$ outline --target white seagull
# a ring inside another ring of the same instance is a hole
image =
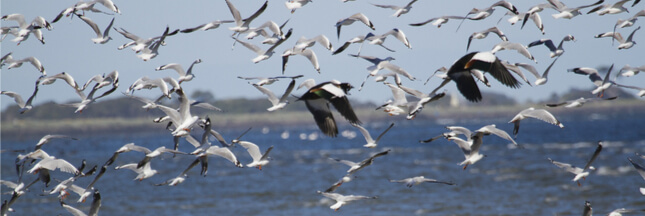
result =
[[[49,134],[44,136],[38,141],[38,142],[35,147],[34,151],[39,149],[42,148],[43,145],[48,143],[53,139],[65,139],[78,140],[78,139],[67,135],[53,134]]]
[[[305,57],[310,61],[314,68],[319,74],[320,72],[320,68],[317,57],[314,51],[310,49],[297,49],[294,47],[284,51],[282,55],[282,74],[286,70],[286,66],[288,62],[290,56],[296,55],[300,55]]]
[[[264,12],[268,5],[268,1],[265,1],[265,2],[261,8],[259,9],[253,14],[245,19],[242,19],[240,13],[235,7],[229,0],[225,0],[233,17],[235,22],[236,26],[232,27],[229,27],[229,30],[231,30],[235,32],[233,35],[246,32],[250,29],[249,24],[262,13]]]
[[[581,97],[577,99],[573,100],[569,100],[564,102],[553,104],[546,104],[546,106],[551,107],[556,107],[563,106],[566,108],[574,108],[583,106],[585,103],[594,101],[609,100],[613,100],[617,98],[617,96],[613,97],[607,98],[587,98]]]
[[[467,50],[468,52],[472,39],[483,39],[487,37],[489,33],[493,33],[497,35],[503,41],[508,41],[508,39],[504,33],[496,27],[492,27],[482,31],[473,33],[468,39],[467,48],[466,52]]]
[[[32,103],[32,102],[36,95],[38,91],[38,85],[40,84],[36,80],[35,89],[31,96],[25,102],[23,99],[20,95],[14,92],[8,91],[0,91],[0,94],[9,96],[9,97],[13,98],[16,103],[20,109],[19,110],[19,114],[23,114],[33,108]]]
[[[261,61],[265,60],[269,58],[275,53],[274,49],[290,37],[293,29],[289,29],[289,30],[285,35],[284,39],[279,40],[268,49],[264,50],[257,46],[240,40],[234,37],[232,37],[233,39],[252,51],[254,51],[258,56],[252,59],[252,62],[257,63]]]
[[[630,13],[629,12],[623,5],[630,0],[622,0],[612,4],[606,4],[598,6],[594,8],[588,12],[586,13],[589,14],[595,12],[599,15],[612,14],[616,14],[624,12]]]
[[[360,13],[357,13],[347,18],[340,19],[335,25],[337,29],[337,37],[339,38],[341,30],[342,25],[350,25],[354,23],[356,21],[360,21],[373,30],[375,30],[375,28],[371,21],[364,14]]]
[[[181,65],[176,63],[172,63],[163,65],[156,68],[154,69],[157,71],[161,70],[172,69],[176,71],[179,75],[179,78],[176,79],[180,85],[183,81],[190,81],[195,77],[192,71],[194,65],[202,62],[202,60],[200,59],[196,59],[190,66],[186,72]]]
[[[270,152],[273,148],[273,146],[271,146],[266,150],[264,154],[261,153],[259,148],[256,144],[246,141],[239,141],[239,139],[236,143],[240,145],[246,149],[253,160],[253,161],[245,166],[250,167],[255,167],[259,169],[260,170],[262,170],[262,166],[266,166],[269,162],[269,160],[268,156]]]
[[[437,17],[429,19],[423,22],[408,24],[411,26],[422,26],[428,23],[430,23],[438,28],[440,28],[443,24],[447,23],[450,19],[459,19],[463,20],[467,17],[459,16],[440,16],[442,17]]]
[[[310,2],[312,2],[312,0],[287,0],[289,1],[285,2],[285,7],[286,5],[287,9],[291,10],[292,15],[296,10],[297,9],[301,8],[305,5]]]
[[[353,126],[359,129],[359,130],[364,137],[367,143],[368,144],[362,145],[365,147],[369,148],[373,148],[377,147],[379,141],[383,135],[391,129],[394,125],[394,123],[391,123],[389,127],[386,129],[380,134],[378,136],[376,139],[373,139],[369,132],[369,131],[360,125],[356,124],[350,124]]]
[[[599,34],[594,36],[595,38],[610,37],[611,37],[619,42],[618,48],[619,50],[624,49],[628,49],[634,46],[637,42],[633,41],[633,37],[635,32],[640,29],[640,26],[634,30],[627,38],[628,39],[624,39],[620,33],[616,32],[608,32]]]
[[[440,181],[433,179],[426,178],[423,176],[415,176],[417,177],[413,177],[400,180],[389,180],[389,182],[398,183],[402,183],[406,184],[406,186],[410,188],[416,185],[420,184],[424,182],[434,183],[438,183],[450,185],[456,185],[452,182],[448,182]]]
[[[641,165],[635,162],[630,158],[627,158],[634,167],[640,176],[645,180],[645,168]],[[640,187],[639,190],[642,195],[645,195],[645,187]]]
[[[135,178],[134,180],[137,180],[142,181],[142,180],[153,176],[158,173],[158,171],[151,168],[151,167],[150,163],[146,163],[145,165],[140,168],[137,168],[137,163],[131,163],[115,167],[115,169],[129,169],[133,171],[138,174]]]
[[[31,158],[37,158],[42,159],[32,167],[27,173],[38,173],[41,169],[45,169],[53,171],[57,169],[61,171],[74,174],[78,174],[80,173],[77,168],[67,161],[63,159],[58,159],[53,156],[48,155],[42,148],[31,153],[28,157]]]
[[[273,111],[281,109],[285,107],[289,102],[290,101],[287,101],[288,97],[294,88],[295,86],[295,79],[293,79],[288,86],[283,95],[279,98],[277,98],[275,94],[271,91],[265,87],[254,84],[251,84],[268,97],[268,100],[272,103],[272,107],[267,108],[267,111]]]
[[[382,59],[372,56],[363,56],[359,55],[349,54],[350,56],[358,58],[361,58],[374,64],[374,65],[368,67],[367,69],[370,73],[371,76],[375,76],[378,72],[379,71],[383,69],[386,69],[399,74],[406,77],[412,81],[416,80],[416,78],[414,77],[402,68],[398,66],[391,63],[390,61],[395,60],[393,57],[388,57],[384,59]]]
[[[574,36],[570,35],[566,35],[561,41],[558,46],[559,47],[555,47],[551,39],[542,39],[532,42],[527,47],[531,47],[543,44],[550,50],[550,57],[553,58],[561,55],[564,53],[563,44],[566,41],[572,41],[576,42]]]
[[[398,87],[402,89],[405,92],[419,99],[416,103],[408,105],[408,114],[407,119],[410,120],[414,119],[419,112],[423,109],[425,105],[433,101],[440,99],[445,96],[444,92],[437,94],[435,92],[436,90],[427,94],[417,90],[406,87],[402,85],[398,85]]]
[[[32,56],[28,57],[18,60],[14,60],[12,54],[12,52],[9,52],[9,53],[3,56],[0,60],[0,67],[6,64],[8,64],[7,70],[8,69],[21,67],[23,63],[28,62],[32,64],[38,71],[42,73],[42,77],[47,75],[45,70],[41,62],[36,58]]]
[[[396,11],[395,12],[392,16],[399,17],[404,14],[408,13],[411,9],[412,8],[412,4],[416,2],[418,0],[413,0],[404,6],[391,5],[387,5],[373,4],[374,6],[382,8],[388,8]]]
[[[570,164],[560,162],[552,160],[551,158],[548,158],[548,160],[558,167],[563,169],[575,175],[575,177],[571,180],[577,182],[578,186],[581,186],[579,180],[582,179],[584,180],[590,173],[589,169],[590,170],[595,170],[595,169],[591,164],[597,157],[601,151],[603,147],[601,142],[599,142],[597,147],[593,154],[589,160],[584,167],[584,168],[577,167]]]
[[[85,16],[79,15],[77,16],[84,21],[86,23],[92,28],[96,35],[96,38],[92,38],[91,40],[96,44],[104,44],[108,42],[108,41],[112,39],[109,35],[109,32],[112,27],[114,21],[114,17],[102,33],[98,26],[98,25],[89,18]]]
[[[408,113],[409,107],[414,105],[417,103],[413,102],[409,103],[405,96],[405,91],[404,91],[396,85],[387,82],[383,83],[388,86],[391,90],[393,95],[393,99],[387,101],[382,105],[376,108],[377,110],[382,108],[386,113],[391,116],[395,115],[406,114]]]
[[[475,133],[474,135],[470,136],[465,140],[455,136],[450,136],[446,138],[454,142],[455,142],[462,151],[464,155],[465,160],[459,163],[460,166],[463,165],[463,170],[465,170],[468,166],[473,164],[487,156],[479,153],[482,142],[483,133]]]
[[[333,210],[336,211],[341,207],[351,201],[354,201],[364,199],[374,199],[378,198],[376,196],[370,197],[366,196],[354,195],[343,195],[336,193],[330,193],[317,191],[317,193],[321,194],[326,197],[332,199],[336,201],[336,203],[330,206],[331,209],[335,209]]]
[[[352,174],[372,164],[375,158],[386,155],[392,150],[389,149],[375,154],[359,162],[355,162],[347,160],[343,160],[339,159],[331,158],[330,159],[344,164],[350,167],[347,171],[348,174]]]
[[[565,127],[564,126],[561,122],[554,117],[551,113],[544,109],[536,109],[532,107],[531,107],[521,111],[508,122],[510,123],[514,123],[514,126],[513,133],[516,137],[519,131],[520,123],[520,121],[526,118],[535,118],[560,127],[561,128]]]

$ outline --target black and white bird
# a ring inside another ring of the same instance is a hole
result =
[[[275,53],[274,49],[281,44],[290,37],[292,33],[292,29],[288,29],[290,30],[285,34],[284,38],[279,40],[269,48],[267,50],[263,50],[263,49],[253,44],[242,41],[234,37],[232,37],[233,39],[252,51],[254,51],[258,56],[252,59],[252,62],[257,63],[261,61],[265,60],[269,58]]]
[[[201,59],[197,59],[192,63],[191,64],[187,70],[184,70],[182,66],[180,64],[176,63],[172,63],[163,65],[156,68],[154,69],[157,71],[169,69],[173,69],[174,70],[178,73],[179,77],[176,79],[180,85],[183,81],[190,81],[195,77],[193,73],[192,72],[193,66],[202,62],[202,60]]]
[[[564,53],[563,44],[566,41],[572,41],[576,42],[574,36],[570,35],[566,35],[560,42],[558,46],[556,48],[551,39],[542,39],[532,42],[528,45],[529,48],[535,46],[543,44],[550,50],[550,57],[553,58],[561,55]]]
[[[375,28],[371,21],[370,21],[368,17],[361,13],[357,13],[347,18],[340,19],[335,25],[335,26],[337,30],[337,37],[339,38],[341,30],[341,27],[345,25],[350,25],[357,21],[360,21],[373,30],[375,30]]]
[[[618,49],[620,50],[624,49],[628,49],[634,46],[637,42],[633,41],[633,37],[636,31],[640,29],[640,25],[638,28],[634,29],[630,34],[625,40],[619,32],[608,32],[599,34],[594,36],[595,38],[610,37],[611,37],[619,42]]]
[[[372,164],[375,158],[383,156],[388,154],[391,150],[389,149],[375,154],[359,162],[355,162],[347,160],[343,160],[339,159],[331,158],[330,159],[344,164],[350,167],[347,171],[348,174],[352,174]]]
[[[289,84],[287,88],[280,98],[279,98],[270,90],[262,86],[256,84],[252,84],[254,87],[267,96],[272,105],[271,107],[267,108],[267,111],[275,111],[283,108],[289,103],[288,98],[295,86],[295,79],[293,79]]]
[[[367,196],[355,195],[343,195],[336,193],[330,193],[318,191],[316,192],[326,197],[332,199],[336,201],[336,203],[330,206],[331,209],[335,209],[333,210],[336,211],[341,207],[351,201],[361,200],[362,199],[376,199],[377,197],[375,196],[371,197]]]
[[[109,35],[109,31],[111,30],[114,20],[114,17],[111,21],[105,29],[105,30],[101,31],[96,23],[89,18],[88,17],[77,14],[78,17],[86,23],[92,28],[96,35],[96,38],[92,38],[91,40],[96,44],[104,44],[108,42],[108,41],[112,39]]]
[[[580,97],[580,98],[559,103],[551,104],[546,104],[546,106],[551,107],[558,107],[563,106],[566,108],[574,108],[583,106],[585,103],[589,102],[598,101],[609,100],[613,100],[617,98],[617,96],[613,97],[607,98],[596,98],[598,97],[592,98],[588,98]]]
[[[359,129],[359,130],[364,137],[367,143],[364,145],[362,146],[369,148],[373,148],[377,147],[379,141],[385,133],[389,131],[394,125],[394,123],[391,123],[389,127],[387,128],[380,134],[378,136],[376,139],[373,139],[368,130],[361,126],[362,125],[352,124],[352,126],[353,126]]]
[[[388,8],[396,11],[395,12],[392,16],[399,17],[404,14],[408,13],[411,10],[412,6],[417,0],[412,0],[407,4],[403,6],[393,5],[389,5],[373,4],[374,6],[382,8]]]
[[[13,59],[12,52],[10,52],[6,54],[0,59],[0,67],[6,65],[4,64],[8,64],[7,70],[8,69],[21,67],[23,63],[28,62],[32,64],[38,71],[42,73],[42,77],[47,75],[45,70],[41,62],[36,58],[32,56],[17,60]]]
[[[564,128],[564,125],[551,114],[551,113],[544,109],[536,109],[532,107],[531,107],[521,111],[510,120],[509,123],[514,123],[514,126],[513,133],[516,137],[519,131],[520,125],[521,120],[528,118],[533,118],[538,119],[551,124],[559,126],[560,128]]]
[[[19,108],[19,113],[22,114],[32,109],[33,107],[32,103],[38,91],[39,81],[36,81],[35,86],[34,92],[32,94],[25,102],[22,97],[22,96],[17,93],[9,91],[0,91],[0,94],[9,96],[9,97],[13,98],[16,103],[20,109]]]
[[[463,56],[454,63],[448,70],[447,77],[440,86],[432,91],[435,92],[445,85],[451,80],[455,82],[460,93],[468,100],[472,102],[477,102],[482,100],[481,93],[477,85],[475,80],[472,76],[473,71],[481,71],[490,73],[493,77],[505,85],[512,88],[519,88],[521,84],[507,69],[493,53],[489,52],[473,52]]]
[[[346,97],[349,90],[353,87],[348,83],[342,83],[336,80],[333,80],[328,82],[324,82],[309,88],[307,92],[297,99],[304,101],[308,109],[312,114],[320,130],[326,135],[332,137],[336,137],[338,133],[338,129],[336,123],[329,107],[330,102],[340,113],[343,117],[353,124],[361,124],[352,107],[347,97]]]
[[[582,179],[584,180],[590,174],[590,170],[595,170],[595,169],[591,164],[597,157],[602,150],[603,146],[602,147],[602,142],[598,142],[598,144],[593,154],[589,160],[585,165],[583,168],[577,167],[573,165],[552,160],[551,158],[548,158],[549,161],[560,168],[565,170],[575,175],[572,181],[577,182],[578,186],[581,186],[579,180]]]
[[[452,182],[448,182],[436,180],[434,179],[426,178],[423,176],[415,176],[417,177],[413,177],[399,180],[389,180],[389,182],[398,183],[403,183],[408,187],[410,188],[414,186],[414,185],[418,185],[425,182],[434,183],[438,183],[450,185],[456,185]]]
[[[492,27],[482,31],[473,33],[468,39],[467,47],[466,51],[468,51],[472,40],[475,39],[483,39],[487,37],[489,33],[493,33],[497,35],[502,41],[508,41],[508,39],[504,33],[496,27]]]
[[[238,35],[241,33],[243,33],[247,32],[250,28],[249,26],[251,22],[261,14],[262,14],[267,7],[268,5],[268,1],[265,1],[265,2],[255,13],[248,17],[244,19],[242,19],[241,14],[229,0],[225,0],[233,17],[235,22],[236,26],[232,27],[229,27],[229,30],[234,31],[234,32],[233,36]]]

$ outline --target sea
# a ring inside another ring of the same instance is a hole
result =
[[[458,163],[465,159],[457,144],[442,138],[426,144],[418,142],[448,131],[445,126],[458,125],[474,130],[491,123],[512,135],[513,124],[508,123],[513,114],[506,118],[486,118],[452,119],[439,116],[422,119],[406,120],[398,115],[388,121],[363,123],[375,138],[393,121],[396,125],[381,138],[377,148],[364,148],[365,141],[359,131],[337,116],[340,132],[337,138],[323,136],[312,121],[308,126],[268,126],[256,125],[240,139],[257,144],[262,152],[271,146],[270,163],[260,170],[255,168],[239,168],[223,158],[211,157],[207,176],[201,176],[199,165],[189,171],[187,179],[177,186],[154,186],[178,175],[194,160],[194,156],[165,154],[151,161],[151,167],[159,173],[142,181],[134,180],[137,174],[127,169],[114,170],[116,166],[140,161],[145,155],[139,152],[122,153],[93,187],[101,193],[101,205],[99,215],[581,215],[586,201],[590,202],[595,215],[604,215],[618,208],[645,209],[645,197],[639,193],[639,187],[645,187],[645,181],[630,164],[628,158],[645,166],[645,159],[638,157],[636,153],[645,154],[645,111],[604,113],[596,112],[573,115],[557,116],[566,127],[562,128],[534,119],[523,119],[516,141],[522,148],[496,136],[485,136],[480,152],[487,156],[464,170]],[[157,133],[85,134],[73,134],[78,140],[54,140],[41,148],[51,155],[77,165],[86,160],[88,169],[95,165],[102,166],[123,144],[132,143],[153,149],[162,146],[173,148],[171,133],[162,130]],[[60,204],[57,194],[45,194],[61,180],[69,178],[71,174],[54,171],[52,183],[46,189],[42,182],[36,183],[12,205],[10,215],[71,215]],[[346,174],[349,167],[329,158],[334,158],[359,162],[373,154],[390,149],[388,154],[374,159],[373,164],[355,173],[355,178],[335,190],[336,194],[374,196],[378,198],[350,202],[335,211],[329,207],[335,202],[317,193],[326,189]],[[2,134],[1,180],[18,181],[15,160],[19,150],[31,151],[40,137],[13,139],[9,134]],[[552,164],[547,158],[581,167],[587,163],[600,141],[604,147],[593,164],[595,170],[579,185],[571,179],[575,176]],[[456,183],[453,185],[423,183],[409,188],[404,184],[390,181],[418,176]],[[87,213],[92,202],[92,196],[83,203],[77,203],[78,195],[73,193],[64,202]],[[250,163],[252,159],[243,147],[236,146],[231,149],[243,165]],[[219,131],[229,140],[235,138],[247,128],[213,128]],[[84,188],[93,180],[94,176],[78,178],[75,183]],[[189,152],[195,148],[182,140],[178,150]],[[27,184],[36,179],[36,175],[24,173],[21,180]],[[2,201],[11,197],[9,188],[2,186]],[[202,130],[196,129],[191,132],[196,137],[201,136]],[[645,215],[644,211],[632,215]]]

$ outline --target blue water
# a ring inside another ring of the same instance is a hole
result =
[[[396,125],[384,136],[376,149],[363,149],[364,140],[358,131],[344,123],[340,125],[342,131],[359,133],[352,139],[340,136],[336,138],[319,137],[315,140],[300,140],[300,134],[318,134],[314,125],[303,127],[275,127],[263,132],[261,126],[257,126],[242,139],[258,144],[262,151],[273,145],[272,161],[261,170],[250,168],[237,168],[224,159],[211,157],[208,176],[199,176],[199,166],[190,171],[186,182],[174,187],[153,185],[176,176],[195,159],[191,156],[163,156],[152,161],[152,168],[160,171],[157,175],[142,181],[134,181],[136,174],[128,170],[113,170],[115,166],[140,161],[144,154],[136,152],[123,153],[94,186],[101,191],[102,199],[101,215],[388,215],[581,215],[585,200],[591,201],[595,213],[601,216],[617,208],[644,208],[645,198],[638,191],[645,183],[628,162],[627,156],[644,165],[645,160],[635,157],[634,152],[645,154],[645,131],[642,114],[635,115],[601,114],[561,117],[564,129],[536,120],[524,120],[516,141],[526,148],[518,149],[506,141],[493,136],[485,137],[481,152],[488,156],[464,170],[457,164],[463,160],[462,152],[454,143],[441,139],[425,145],[417,142],[445,131],[446,125],[460,125],[474,130],[484,125],[493,123],[510,133],[512,128],[507,119],[495,119],[460,121],[449,119],[422,119],[395,121]],[[161,145],[172,147],[172,137],[163,131],[154,134],[80,135],[78,141],[56,140],[42,148],[50,154],[78,165],[85,158],[89,165],[102,165],[120,146],[131,142],[153,149]],[[336,193],[375,196],[379,198],[352,202],[335,212],[328,207],[334,203],[315,192],[325,189],[344,175],[348,167],[331,161],[328,157],[358,161],[384,149],[392,149],[389,154],[376,159],[374,164],[356,173],[358,178],[337,188]],[[11,207],[17,211],[12,215],[70,215],[60,205],[55,195],[41,196],[43,190],[52,188],[55,182],[47,188],[40,182],[35,185]],[[579,187],[571,180],[573,176],[550,163],[547,158],[583,166],[595,149],[598,140],[603,140],[604,148],[593,165],[597,168]],[[390,183],[387,179],[401,179],[421,175],[439,180],[456,182],[456,186],[437,184],[421,184],[408,189],[402,184]],[[17,153],[7,152],[1,154],[3,180],[17,181],[17,177],[13,165]],[[2,149],[32,149],[39,137],[23,140],[13,140],[3,133]],[[75,203],[78,196],[72,193],[65,202],[87,212],[91,202]],[[389,122],[368,123],[364,124],[375,136],[386,128]],[[243,164],[249,163],[251,159],[243,148],[237,147],[232,150]],[[215,128],[230,140],[245,129]],[[76,183],[84,188],[94,177],[78,179]],[[66,180],[70,174],[54,172],[53,177]],[[192,151],[192,145],[183,142],[179,150]],[[23,181],[31,182],[35,175],[25,174]],[[287,130],[290,136],[286,140],[280,137]],[[3,194],[2,200],[9,199],[11,195]],[[3,186],[2,193],[9,190]]]

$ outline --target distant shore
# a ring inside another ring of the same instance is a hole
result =
[[[68,134],[121,133],[129,133],[160,132],[164,131],[165,123],[153,123],[151,118],[80,118],[78,119],[48,120],[24,120],[2,121],[0,126],[2,139],[27,139],[42,135],[59,133]],[[511,119],[515,114],[524,109],[532,106],[536,108],[546,108],[542,105],[518,105],[514,106],[466,106],[449,108],[427,106],[413,121],[422,121],[431,120],[449,124],[457,124],[475,119]],[[230,129],[245,128],[258,125],[270,127],[275,126],[288,126],[315,125],[314,120],[309,112],[298,111],[284,112],[278,111],[274,112],[243,114],[214,113],[210,114],[214,128],[226,128]],[[617,112],[630,113],[640,116],[645,115],[645,103],[640,100],[628,100],[630,101],[590,103],[578,108],[568,108],[560,107],[547,109],[555,115],[561,117],[585,118],[594,113],[609,114]],[[357,114],[362,122],[405,121],[405,115],[389,116],[381,110],[365,109],[358,109]],[[336,121],[342,121],[342,116],[333,110]]]

